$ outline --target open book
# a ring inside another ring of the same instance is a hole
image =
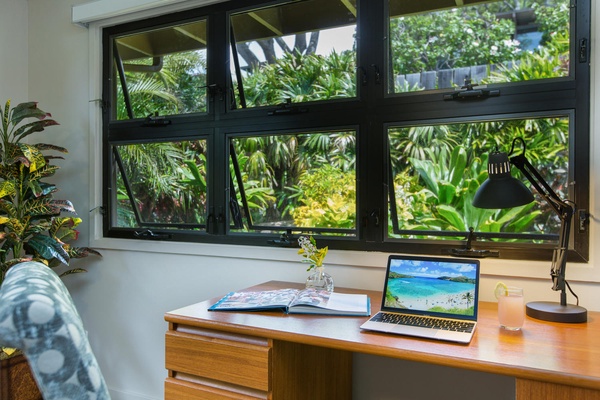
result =
[[[259,311],[280,309],[288,313],[317,314],[355,316],[370,316],[370,301],[367,295],[361,294],[348,294],[312,289],[280,289],[276,290],[253,292],[231,292],[210,307],[208,311]]]

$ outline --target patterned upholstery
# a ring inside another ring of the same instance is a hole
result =
[[[21,349],[27,358],[39,387],[45,399],[62,400],[72,399],[99,400],[110,399],[105,382],[91,349],[79,315],[69,293],[61,280],[52,269],[38,262],[24,262],[10,268],[0,289],[0,346]]]

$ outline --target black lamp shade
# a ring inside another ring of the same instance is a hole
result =
[[[530,203],[534,200],[532,193],[522,182],[511,176],[511,166],[507,154],[499,152],[494,152],[489,156],[488,170],[489,178],[480,186],[473,199],[473,206],[480,208],[491,209],[495,209],[510,208],[524,205]]]

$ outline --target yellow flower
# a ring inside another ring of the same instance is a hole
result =
[[[318,249],[316,245],[316,240],[311,236],[301,236],[298,240],[300,247],[297,253],[305,258],[301,261],[310,264],[307,271],[317,267],[322,267],[324,259],[328,251],[328,246]]]

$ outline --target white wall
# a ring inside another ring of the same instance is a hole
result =
[[[167,311],[233,290],[273,279],[302,282],[306,274],[293,249],[250,248],[227,246],[168,244],[98,239],[91,223],[99,214],[88,211],[97,205],[101,186],[97,155],[98,140],[94,115],[90,118],[90,101],[99,96],[97,76],[100,49],[89,52],[99,42],[94,31],[71,24],[71,6],[83,0],[28,0],[28,18],[20,0],[0,0],[0,46],[0,50],[0,93],[6,98],[12,90],[17,98],[23,96],[23,87],[28,87],[28,98],[39,101],[41,108],[52,113],[62,126],[49,129],[44,140],[67,147],[70,151],[55,179],[61,189],[59,196],[72,200],[85,222],[79,245],[90,243],[101,250],[103,259],[84,259],[77,265],[89,268],[89,273],[68,277],[67,283],[77,303],[114,400],[160,399],[166,372],[164,368],[164,334],[167,327],[162,315]],[[392,388],[377,389],[373,382],[378,376],[408,374],[405,384],[413,399],[439,398],[434,388],[419,397],[416,388],[428,387],[426,379],[431,373],[443,375],[450,385],[466,386],[465,381],[477,381],[482,394],[472,398],[507,399],[514,388],[514,381],[503,377],[429,366],[369,356],[358,356],[355,361],[355,373],[365,378],[355,380],[355,399],[395,398]],[[558,300],[548,281],[549,263],[516,262],[497,260],[483,260],[482,300],[492,300],[492,288],[499,279],[524,286],[527,300]],[[332,251],[328,257],[329,271],[335,277],[336,285],[379,290],[381,285],[386,254]],[[591,260],[589,264],[569,266],[568,275],[584,307],[600,311],[600,262],[594,251],[600,244],[597,219],[593,218],[591,225]],[[592,135],[592,171],[600,168],[598,133],[594,124]],[[599,174],[591,174],[593,215],[600,215],[597,202],[600,180]],[[4,13],[5,6],[16,8],[17,17]],[[28,54],[19,49],[28,35]],[[449,392],[450,399],[464,398],[460,393]],[[593,101],[592,115],[599,113],[597,102]],[[592,55],[600,53],[594,39]],[[529,278],[513,278],[522,272]],[[7,50],[12,55],[6,65]]]
[[[27,46],[28,26],[28,12],[27,3],[20,0],[0,0],[0,106],[3,107],[8,98],[15,104],[27,100],[28,85],[27,80],[28,50]]]

